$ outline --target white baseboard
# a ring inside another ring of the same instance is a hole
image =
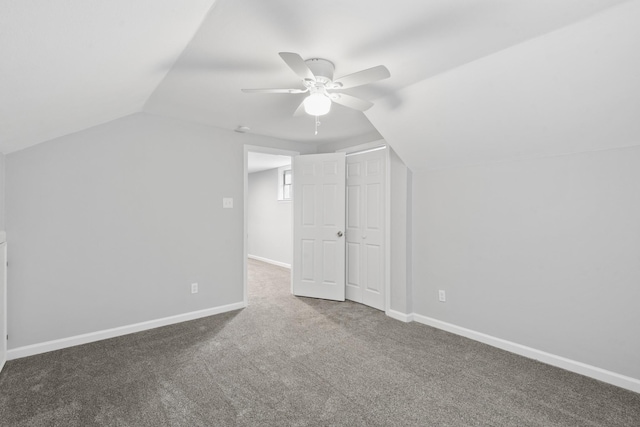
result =
[[[411,322],[414,320],[413,317],[413,313],[408,314],[400,312],[395,310],[389,309],[385,314],[390,317],[397,320],[407,323],[407,322]]]
[[[241,302],[232,304],[201,310],[168,317],[134,324],[90,333],[59,339],[20,347],[8,350],[7,355],[7,360],[11,360],[74,346],[93,342],[142,331],[187,321],[244,308],[245,306],[244,302]]]
[[[5,359],[1,361],[0,362],[0,372],[1,372],[6,362],[6,359]]]
[[[262,257],[254,255],[247,255],[248,258],[264,262],[278,266],[284,267],[290,269],[291,269],[291,265],[283,262],[277,261]]]
[[[492,336],[428,317],[413,313],[409,315],[415,321],[487,344],[513,353],[592,378],[623,388],[640,393],[640,380],[559,356]]]

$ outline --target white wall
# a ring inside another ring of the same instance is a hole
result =
[[[278,168],[248,174],[248,225],[248,255],[276,262],[290,267],[292,262],[292,201],[277,201],[278,191]]]
[[[640,378],[640,341],[636,335],[640,322],[640,220],[640,147],[631,148],[441,171],[415,172],[414,177],[414,305],[415,312],[450,323],[635,378]],[[447,303],[438,302],[438,289],[447,291]]]
[[[405,315],[413,312],[413,299],[411,285],[411,237],[412,233],[411,190],[411,183],[412,177],[411,172],[393,150],[390,148],[390,217],[390,282],[390,309]]]
[[[278,141],[175,121],[145,114],[137,114],[6,155],[7,236],[11,250],[11,267],[9,271],[9,349],[235,303],[243,302],[243,199],[244,143],[278,145]],[[222,197],[234,197],[234,209],[222,209]],[[191,295],[191,282],[199,282],[199,293]]]
[[[417,314],[640,380],[640,340],[636,339],[640,316],[640,220],[640,120],[640,56],[638,52],[640,3],[634,0],[578,23],[482,59],[399,92],[395,108],[381,101],[366,115],[413,172],[413,309]],[[438,289],[447,290],[447,303],[438,303]]]

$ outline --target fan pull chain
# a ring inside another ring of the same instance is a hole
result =
[[[322,125],[321,124],[319,120],[319,116],[315,116],[315,135],[319,134],[318,133],[318,126]]]

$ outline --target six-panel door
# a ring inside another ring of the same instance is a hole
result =
[[[385,179],[386,153],[383,149],[364,153],[347,156],[346,187],[347,206],[346,217],[347,234],[346,247],[347,262],[346,267],[346,299],[361,303],[381,310],[385,308],[384,278],[385,274],[384,249]]]
[[[293,291],[294,295],[344,301],[345,297],[345,246],[344,242],[345,208],[345,153],[331,153],[312,155],[296,156],[293,161],[294,217],[293,221],[294,233],[294,251],[292,271]]]

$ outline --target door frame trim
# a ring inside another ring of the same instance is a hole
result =
[[[2,255],[0,263],[5,263],[0,268],[2,276],[0,278],[0,292],[3,296],[0,299],[2,302],[2,307],[0,307],[0,316],[2,316],[2,328],[0,328],[0,370],[1,372],[8,358],[8,339],[7,341],[8,333],[8,303],[7,299],[8,295],[7,284],[7,244],[5,238],[6,234],[0,231],[0,252]]]

